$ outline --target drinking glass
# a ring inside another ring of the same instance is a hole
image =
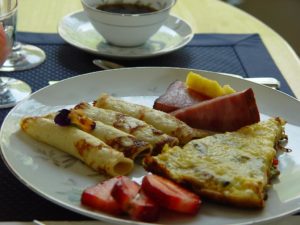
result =
[[[9,49],[10,53],[7,58],[2,67],[0,67],[0,71],[8,60],[10,60],[16,52],[13,51],[14,40],[16,21],[17,6],[18,4],[17,0],[0,0],[0,39],[0,55],[1,53],[0,59],[6,55],[4,49]],[[31,89],[29,85],[22,81],[9,77],[0,76],[0,108],[6,108],[11,107],[26,97],[31,93]],[[26,58],[22,52],[18,57],[22,57]],[[15,60],[18,61],[18,59]]]
[[[10,29],[6,32],[10,32],[9,37],[12,44],[12,49],[11,53],[0,69],[0,71],[17,71],[30,69],[35,67],[41,64],[45,60],[46,56],[43,50],[35,46],[21,43],[16,40],[16,32],[17,14],[18,0],[0,0],[0,10],[4,11],[4,12],[16,5],[15,11],[10,17],[5,19],[5,23],[7,23],[6,29]]]

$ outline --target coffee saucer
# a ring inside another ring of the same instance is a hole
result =
[[[179,49],[186,45],[193,37],[192,29],[188,23],[181,19],[173,15],[171,15],[157,33],[155,34],[143,45],[135,47],[120,47],[109,44],[104,39],[93,27],[86,16],[85,12],[79,11],[66,16],[59,22],[58,29],[59,35],[69,44],[80,49],[97,55],[111,58],[130,59],[144,58],[157,56],[169,53]]]

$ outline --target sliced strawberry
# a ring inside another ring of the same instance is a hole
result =
[[[179,212],[191,214],[195,214],[198,212],[201,202],[200,197],[175,183],[169,180],[159,176],[152,174],[148,174],[143,178],[142,185],[142,190],[152,199],[157,202],[160,206]]]
[[[123,176],[117,182],[114,186],[112,191],[112,195],[115,199],[121,206],[123,210],[129,214],[132,219],[137,220],[148,222],[152,222],[157,220],[159,216],[159,208],[155,202],[150,199],[150,198],[140,191],[140,185],[133,181],[127,177]]]
[[[159,206],[150,198],[144,193],[141,190],[130,203],[130,208],[129,206],[128,212],[130,215],[132,219],[148,222],[153,222],[158,220],[159,216]]]
[[[140,185],[129,178],[125,176],[120,176],[118,180],[115,184],[113,188],[111,193],[113,197],[118,203],[124,211],[128,211],[127,210],[129,207],[130,202],[138,193],[140,189]]]
[[[108,180],[91,187],[86,188],[82,194],[81,199],[82,204],[104,212],[116,215],[120,214],[122,211],[120,206],[119,205],[112,196],[111,192],[114,186],[118,180],[118,178],[113,178]]]

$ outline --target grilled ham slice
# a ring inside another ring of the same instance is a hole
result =
[[[243,91],[218,97],[189,106],[172,112],[171,115],[172,115],[194,128],[214,131],[219,132],[234,131],[244,126],[259,122],[260,121],[260,117],[253,90],[250,88]]]
[[[206,100],[210,99],[210,98],[195,91],[191,89],[187,88],[187,87],[184,82],[177,80],[170,84],[165,93],[155,100],[153,107],[154,109],[162,111],[168,113],[176,110],[182,108],[187,107]]]

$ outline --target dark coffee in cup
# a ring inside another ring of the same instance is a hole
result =
[[[154,8],[146,5],[135,4],[125,3],[116,3],[112,4],[105,4],[97,6],[97,9],[100,10],[109,12],[113,13],[128,14],[138,14],[149,13],[157,11],[158,10]]]

